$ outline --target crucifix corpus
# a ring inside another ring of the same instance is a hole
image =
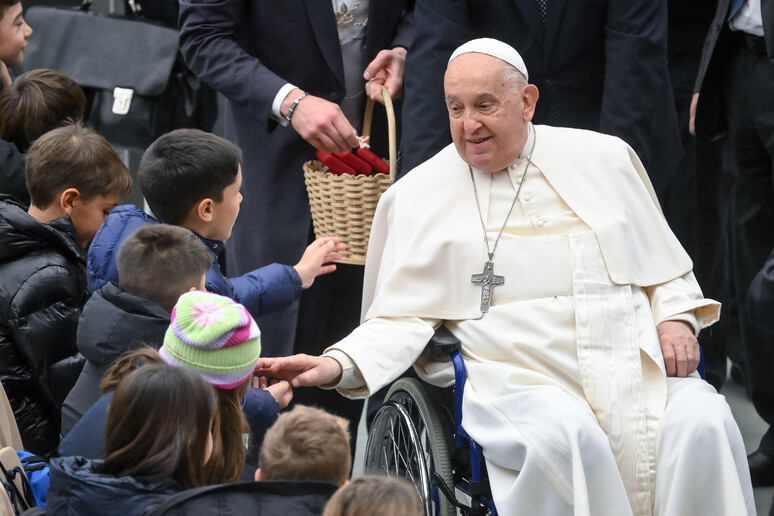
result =
[[[493,262],[490,260],[485,262],[484,269],[481,274],[473,274],[471,278],[472,284],[481,285],[482,290],[481,299],[481,312],[484,313],[488,312],[490,305],[492,291],[493,287],[504,285],[504,276],[495,275],[493,271]]]

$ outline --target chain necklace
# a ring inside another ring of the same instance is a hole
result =
[[[495,275],[493,271],[493,257],[502,234],[506,226],[518,198],[530,164],[536,141],[536,135],[533,128],[533,142],[515,195],[504,222],[490,251],[486,227],[481,211],[474,175],[471,167],[469,165],[469,170],[473,188],[477,209],[484,233],[484,240],[487,248],[488,260],[485,262],[483,272],[479,274],[473,274],[471,278],[472,284],[481,285],[482,290],[481,299],[481,312],[484,313],[488,312],[490,306],[492,290],[494,287],[504,285],[504,276]]]
[[[338,27],[346,27],[350,25],[365,27],[368,21],[367,17],[363,22],[355,22],[355,12],[361,3],[361,1],[357,0],[350,9],[345,2],[342,2],[338,11],[335,11],[336,21]]]

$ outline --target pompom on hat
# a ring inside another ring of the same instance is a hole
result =
[[[529,78],[527,69],[523,59],[516,49],[509,45],[501,41],[491,38],[478,38],[467,42],[457,48],[452,54],[449,60],[449,64],[454,59],[460,55],[468,53],[481,53],[495,57],[513,66],[523,74],[528,81]]]
[[[214,386],[222,389],[232,389],[244,383],[252,374],[260,354],[260,330],[245,307],[224,296],[202,291],[193,291],[184,294],[180,297],[171,314],[171,323],[165,335],[160,354],[164,361],[171,365],[183,367],[198,372],[206,380]]]

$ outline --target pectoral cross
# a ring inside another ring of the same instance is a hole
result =
[[[478,285],[480,284],[482,289],[481,300],[481,312],[484,313],[488,312],[490,305],[492,291],[493,287],[504,285],[504,276],[495,275],[493,271],[493,262],[490,260],[485,262],[484,269],[481,274],[474,274],[471,279],[472,283]]]

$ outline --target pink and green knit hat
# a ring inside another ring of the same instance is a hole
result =
[[[170,365],[184,367],[198,372],[213,386],[223,389],[233,389],[248,379],[252,374],[260,354],[260,330],[247,310],[241,305],[228,298],[213,293],[201,291],[192,291],[182,295],[171,313],[171,323],[166,333],[160,355]]]

